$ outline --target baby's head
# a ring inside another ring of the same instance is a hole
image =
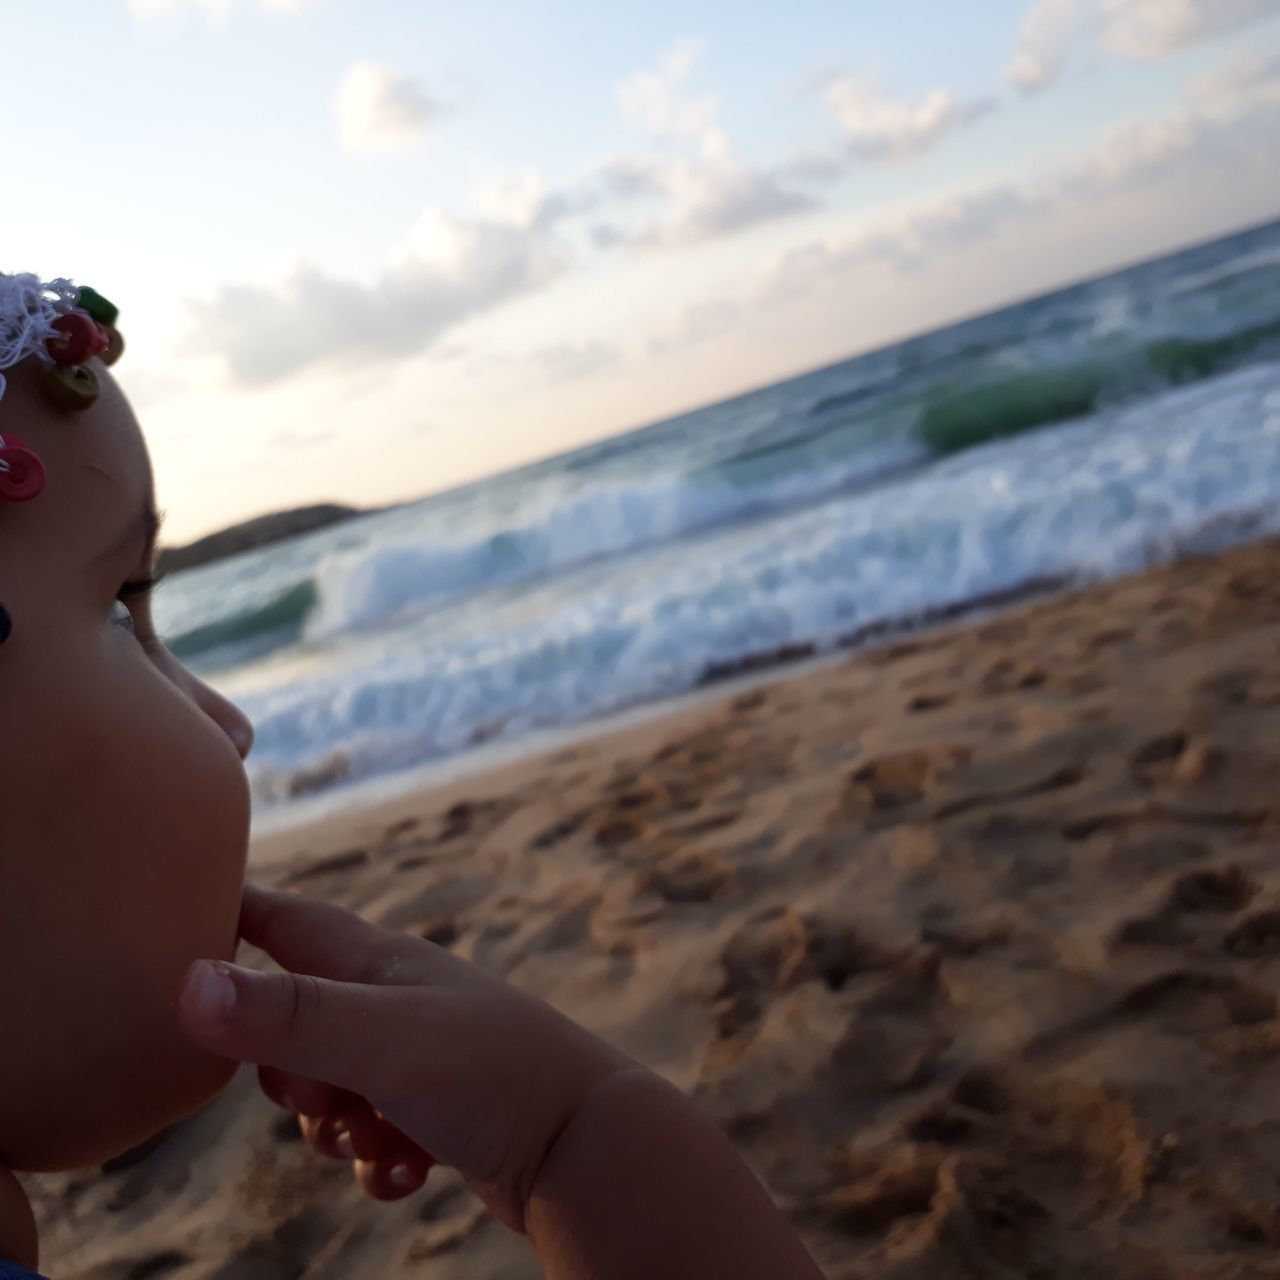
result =
[[[81,362],[100,388],[88,408],[53,403],[46,339],[38,333],[19,362],[1,366],[0,437],[18,437],[43,465],[46,484],[34,500],[6,501],[6,483],[18,473],[0,468],[0,599],[12,630],[0,647],[0,1165],[20,1170],[65,1168],[98,1162],[135,1144],[204,1102],[226,1082],[231,1066],[198,1050],[183,1036],[174,1011],[184,971],[196,957],[230,958],[234,951],[248,828],[248,793],[242,765],[253,735],[241,713],[185,672],[153,634],[148,595],[157,522],[148,452],[133,413],[98,355]],[[73,302],[43,290],[41,326],[67,312]],[[0,353],[6,336],[5,293],[0,289]],[[16,324],[10,297],[9,339]]]

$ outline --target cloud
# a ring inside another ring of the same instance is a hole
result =
[[[1077,180],[1095,187],[1111,188],[1159,179],[1178,166],[1194,163],[1202,174],[1221,173],[1225,181],[1264,162],[1277,163],[1274,139],[1280,126],[1280,53],[1251,52],[1233,57],[1187,83],[1181,105],[1168,113],[1113,126]]]
[[[622,352],[616,347],[597,341],[586,341],[577,343],[561,343],[535,351],[529,358],[542,373],[547,382],[558,383],[581,379],[616,364],[622,357]]]
[[[1036,0],[1023,21],[1013,55],[1006,71],[1006,78],[1019,89],[1029,93],[1044,89],[1056,79],[1063,67],[1078,35],[1085,13],[1093,0]]]
[[[1228,60],[1192,80],[1188,90],[1188,98],[1193,108],[1203,116],[1215,118],[1234,117],[1245,111],[1280,102],[1280,49],[1267,52],[1249,51]]]
[[[461,219],[433,210],[424,214],[389,270],[373,283],[340,280],[304,263],[278,284],[228,286],[210,300],[193,303],[194,321],[237,382],[262,385],[280,381],[305,368],[332,360],[369,365],[419,354],[460,322],[549,284],[566,268],[563,256],[546,236],[509,223]]]
[[[288,427],[275,432],[269,438],[269,444],[291,451],[311,450],[332,443],[337,437],[337,430],[296,430]]]
[[[501,174],[482,180],[472,190],[472,200],[477,210],[488,220],[533,230],[550,232],[568,219],[591,212],[598,204],[598,194],[584,187],[558,192],[550,192],[540,174],[529,167],[517,174]]]
[[[162,18],[188,10],[203,11],[213,22],[220,22],[226,19],[235,7],[237,0],[128,0],[129,11],[135,17],[141,19]],[[326,2],[326,0],[256,0],[257,7],[267,12],[285,16],[293,16]]]
[[[750,168],[738,158],[717,119],[720,101],[715,95],[688,96],[682,86],[703,51],[699,43],[684,40],[666,54],[658,69],[636,73],[619,84],[618,97],[624,112],[653,135],[658,146],[648,154],[606,157],[590,170],[570,206],[571,212],[582,212],[607,204],[618,206],[657,204],[675,207],[665,216],[638,221],[635,215],[599,219],[587,232],[590,243],[599,250],[625,245],[644,248],[668,248],[689,245],[728,235],[814,206],[810,197],[787,187],[787,173]]]
[[[1172,110],[1111,127],[1085,155],[1050,177],[1022,185],[993,185],[909,210],[848,235],[812,242],[782,255],[769,265],[757,285],[754,302],[794,300],[835,288],[848,289],[850,276],[880,267],[905,274],[933,264],[953,250],[991,239],[1023,224],[1060,212],[1072,202],[1122,194],[1177,178],[1189,183],[1231,183],[1252,174],[1280,186],[1280,153],[1272,142],[1280,131],[1280,52],[1236,56],[1186,84],[1181,103]]]
[[[686,309],[666,332],[651,339],[648,345],[650,354],[657,356],[698,345],[724,335],[736,328],[742,317],[743,309],[739,303],[721,300],[696,304]]]
[[[895,161],[917,156],[931,149],[946,137],[967,127],[991,111],[995,105],[989,100],[961,101],[945,88],[934,89],[914,102],[895,98],[885,93],[872,79],[844,72],[830,79],[824,92],[828,107],[845,133],[850,154],[870,161]]]
[[[1025,93],[1041,91],[1056,81],[1078,44],[1086,38],[1107,55],[1133,60],[1149,60],[1168,56],[1188,46],[1280,13],[1280,0],[1035,0],[1024,21],[1005,76]]]
[[[684,83],[704,50],[701,42],[686,38],[675,45],[664,55],[657,68],[636,72],[621,81],[617,88],[617,99],[625,114],[642,127],[657,136],[685,136],[698,135],[711,126],[719,111],[719,99],[713,94],[691,95],[684,91]]]
[[[985,240],[1015,224],[1038,217],[1052,208],[1044,193],[999,185],[920,206],[865,228],[850,236],[811,243],[783,254],[766,271],[758,288],[760,299],[774,302],[795,300],[829,288],[833,280],[876,265],[886,266],[903,275],[917,270],[948,251]]]
[[[713,128],[704,136],[698,154],[691,158],[656,164],[652,172],[653,185],[664,192],[676,205],[676,214],[664,222],[648,226],[631,236],[631,243],[641,246],[674,247],[699,243],[747,229],[758,224],[814,207],[811,198],[788,189],[770,173],[751,169],[739,162],[723,132]]]
[[[1280,13],[1280,0],[1100,0],[1102,19],[1101,44],[1107,51],[1121,57],[1142,60],[1166,56],[1192,44]]]
[[[441,107],[429,97],[416,79],[368,61],[357,61],[346,72],[336,92],[334,109],[341,145],[348,151],[384,152],[411,149],[423,143],[431,125],[441,113]]]

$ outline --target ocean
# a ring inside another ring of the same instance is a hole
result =
[[[860,644],[995,602],[1078,584],[1280,531],[1280,222],[1011,306],[514,472],[169,578],[157,592],[158,628],[187,665],[241,704],[258,728],[249,769],[259,816],[401,771],[667,700],[736,673]]]

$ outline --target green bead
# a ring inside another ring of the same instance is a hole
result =
[[[56,407],[63,410],[80,411],[88,409],[98,398],[100,387],[96,374],[86,365],[73,366],[55,366],[46,372],[42,385],[46,398]]]
[[[77,301],[80,308],[87,312],[94,319],[104,325],[115,325],[119,316],[119,309],[105,297],[88,286],[82,286],[78,292]]]

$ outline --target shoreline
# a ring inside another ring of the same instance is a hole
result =
[[[293,831],[361,811],[386,808],[412,795],[453,785],[471,778],[501,772],[532,758],[561,751],[595,739],[610,740],[655,722],[679,721],[684,715],[738,695],[792,680],[917,637],[927,638],[974,626],[984,621],[1090,589],[1095,583],[1041,579],[957,604],[930,609],[918,617],[872,624],[841,636],[829,645],[802,643],[750,654],[732,663],[712,664],[702,678],[686,689],[597,718],[560,725],[535,728],[516,738],[482,743],[455,754],[305,794],[254,811],[253,839],[272,851]],[[277,860],[269,853],[251,860],[251,865],[267,865]],[[1108,581],[1121,581],[1150,571],[1144,570]]]

